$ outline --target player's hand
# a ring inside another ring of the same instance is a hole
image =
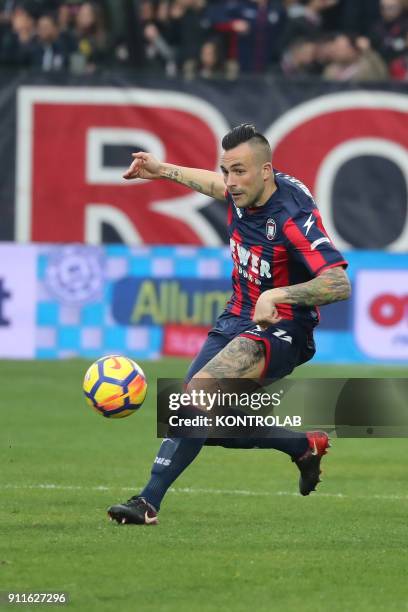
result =
[[[123,174],[123,178],[129,180],[138,178],[143,179],[156,179],[160,177],[161,162],[149,153],[143,152],[131,154],[134,159],[127,171]]]
[[[258,324],[261,328],[265,329],[271,325],[278,323],[281,319],[276,306],[276,300],[272,289],[261,294],[257,301],[253,317],[254,322]]]

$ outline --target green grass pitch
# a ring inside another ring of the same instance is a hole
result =
[[[70,597],[68,609],[86,611],[235,611],[327,611],[408,610],[407,551],[408,490],[407,473],[408,440],[404,439],[384,440],[336,440],[323,464],[324,480],[318,492],[305,499],[297,494],[297,471],[285,455],[272,451],[238,451],[207,447],[179,479],[164,501],[158,527],[121,526],[107,521],[106,506],[127,499],[145,483],[156,451],[154,386],[156,376],[182,377],[187,363],[179,359],[142,364],[150,380],[150,394],[142,410],[131,418],[115,421],[103,419],[87,407],[80,389],[86,361],[49,362],[1,362],[1,490],[0,591],[67,591]],[[405,369],[306,366],[298,370],[298,376],[407,376]],[[42,606],[20,606],[32,610]]]

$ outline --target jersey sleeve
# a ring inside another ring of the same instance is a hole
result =
[[[283,225],[283,232],[289,249],[295,260],[305,265],[308,270],[313,277],[317,276],[326,269],[337,266],[347,267],[347,262],[339,251],[334,246],[323,225],[319,210],[316,207],[311,210],[305,210],[301,209],[294,217],[289,217]]]

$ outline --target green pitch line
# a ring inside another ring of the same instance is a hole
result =
[[[323,464],[324,476],[319,492],[305,499],[297,495],[297,472],[286,456],[272,451],[235,451],[207,447],[179,479],[163,504],[158,528],[123,527],[109,522],[104,511],[109,504],[126,499],[148,476],[156,450],[154,393],[150,393],[140,413],[122,421],[104,420],[85,405],[80,386],[88,362],[79,360],[62,362],[1,362],[0,497],[0,591],[67,591],[71,599],[68,609],[82,611],[203,612],[219,610],[243,612],[253,609],[264,611],[342,611],[406,610],[408,599],[406,580],[406,519],[408,511],[408,490],[406,476],[407,440],[358,440],[337,439]],[[406,368],[309,366],[299,369],[298,376],[407,376]],[[188,363],[182,359],[143,363],[151,385],[157,376],[182,377]]]

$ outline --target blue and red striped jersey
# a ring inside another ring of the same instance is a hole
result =
[[[233,294],[227,305],[227,310],[237,315],[252,318],[257,300],[260,294],[269,289],[306,282],[319,275],[322,271],[335,266],[347,266],[347,262],[331,241],[323,225],[320,213],[311,194],[305,185],[291,176],[275,171],[275,178],[277,189],[265,205],[255,208],[240,209],[235,204],[231,195],[227,193],[228,209],[228,227],[231,251],[234,267],[232,276]],[[313,326],[318,323],[319,315],[317,307],[281,304],[277,305],[279,314],[284,319],[294,319]]]

